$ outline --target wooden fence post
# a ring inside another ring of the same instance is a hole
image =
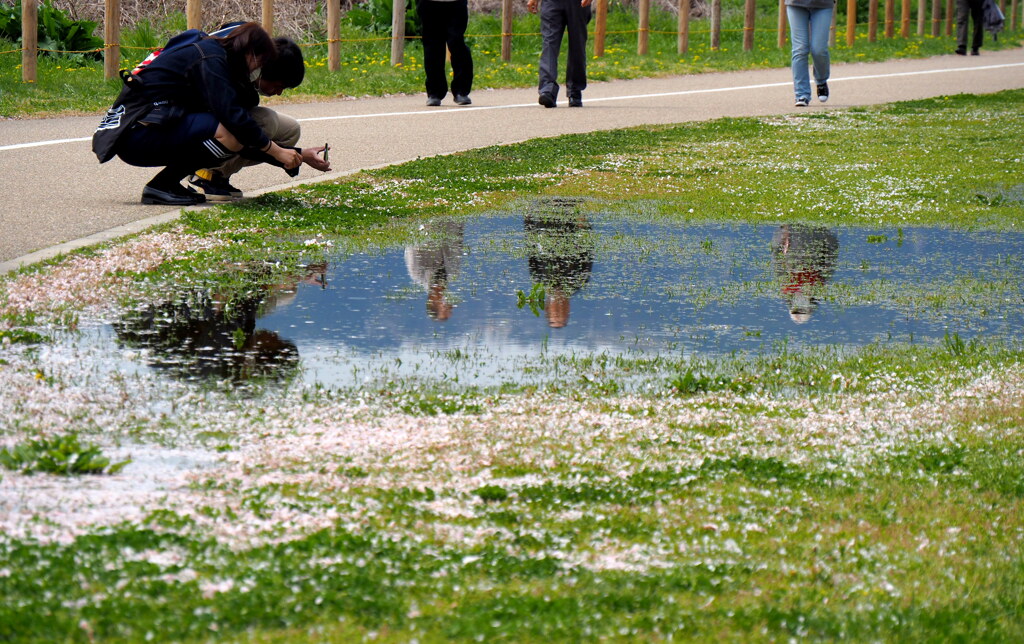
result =
[[[885,37],[891,40],[894,36],[894,4],[895,0],[885,0]]]
[[[501,60],[504,62],[510,62],[511,58],[513,22],[513,9],[512,0],[502,0],[502,23],[501,46]]]
[[[262,25],[265,31],[273,37],[274,23],[274,0],[262,0]]]
[[[689,23],[691,7],[691,0],[678,0],[679,13],[678,18],[677,52],[680,56],[688,51],[689,29]]]
[[[954,0],[947,0],[946,7],[946,15],[945,36],[952,36],[953,26],[955,22],[954,5]]]
[[[902,0],[901,25],[901,38],[908,38],[910,34],[910,0]]]
[[[639,7],[638,5],[639,17],[638,34],[637,53],[640,55],[647,55],[649,50],[650,12],[650,0],[639,0]]]
[[[595,35],[594,52],[596,57],[603,57],[606,42],[607,26],[608,0],[597,0],[597,12],[595,26]]]
[[[22,0],[22,82],[34,83],[37,79],[38,33],[38,0]]]
[[[877,41],[878,22],[878,0],[869,0],[868,32],[869,42],[874,43]]]
[[[1010,30],[1016,30],[1018,26],[1018,0],[1012,0],[1011,5],[1011,9]]]
[[[930,32],[931,36],[936,37],[940,36],[941,22],[941,0],[932,0],[932,22]]]
[[[923,36],[925,32],[925,27],[927,15],[927,0],[918,0],[917,27],[917,36]]]
[[[752,51],[754,47],[754,38],[756,7],[756,0],[746,0],[745,5],[743,44],[743,51]]]
[[[187,25],[187,29],[202,29],[203,11],[202,4],[202,0],[187,0],[186,9]]]
[[[326,0],[327,8],[328,57],[328,67],[329,71],[338,71],[340,68],[340,0]]]
[[[832,14],[832,18],[830,26],[829,43],[830,50],[836,47],[837,30],[838,18],[838,14],[834,6]]]
[[[847,46],[852,48],[854,45],[856,33],[856,0],[847,0],[847,14],[846,37]]]
[[[778,7],[777,32],[777,40],[778,48],[783,49],[786,44],[786,33],[788,18],[785,4],[785,0],[779,0]]]
[[[391,56],[391,66],[400,66],[403,61],[405,32],[406,0],[394,0],[393,4],[392,23]]]
[[[121,55],[119,42],[120,36],[120,0],[105,0],[104,19],[104,79],[110,80],[118,76]]]
[[[721,0],[712,0],[710,32],[710,49],[716,51],[720,49],[721,25]]]

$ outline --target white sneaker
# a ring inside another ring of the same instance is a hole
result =
[[[800,97],[795,100],[794,107],[806,107],[809,103],[809,98]]]

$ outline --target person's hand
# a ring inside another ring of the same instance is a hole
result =
[[[302,159],[304,163],[317,170],[324,172],[331,171],[331,166],[329,161],[323,159],[320,155],[324,150],[325,146],[302,148]]]
[[[536,14],[538,11],[538,0],[528,0],[526,5],[528,12]]]
[[[302,154],[291,148],[283,148],[272,142],[270,148],[267,152],[276,160],[282,164],[285,169],[292,169],[301,165],[303,161]]]

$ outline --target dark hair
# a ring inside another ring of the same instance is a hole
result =
[[[230,34],[222,38],[217,38],[228,52],[229,58],[244,61],[247,54],[253,54],[258,67],[262,67],[276,58],[276,49],[273,41],[270,36],[259,23],[251,22],[246,22],[233,29]]]
[[[303,55],[298,45],[292,39],[281,37],[273,39],[277,53],[276,58],[263,66],[262,73],[262,78],[268,81],[282,82],[289,89],[297,87],[301,84],[304,78],[305,70]]]

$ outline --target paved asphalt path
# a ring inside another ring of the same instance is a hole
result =
[[[494,144],[597,130],[732,117],[797,113],[961,93],[988,93],[1024,86],[1024,49],[994,51],[983,50],[981,57],[940,56],[927,59],[833,65],[830,102],[795,109],[789,69],[776,69],[596,83],[586,89],[583,109],[570,109],[561,101],[555,110],[538,106],[534,89],[475,91],[471,107],[455,107],[448,98],[442,108],[425,108],[423,95],[401,96],[295,104],[277,102],[270,105],[301,120],[303,131],[301,145],[331,144],[333,171],[324,175],[304,166],[298,181],[291,181],[281,170],[265,166],[245,169],[232,182],[249,195],[382,165]],[[156,170],[130,167],[116,159],[101,166],[92,155],[89,138],[99,120],[98,116],[0,121],[0,273],[80,247],[122,235],[177,216],[180,210],[139,204],[142,186]]]

